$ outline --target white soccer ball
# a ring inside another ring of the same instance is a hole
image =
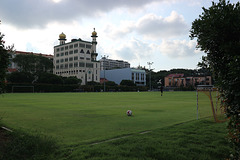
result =
[[[129,110],[125,113],[129,116],[133,115],[132,114],[132,111],[130,110]]]

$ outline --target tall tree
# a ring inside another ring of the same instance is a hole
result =
[[[221,94],[221,98],[225,104],[226,114],[230,119],[228,126],[229,130],[229,135],[233,150],[230,159],[240,159],[240,92],[240,27],[240,3],[232,4],[228,1],[223,0],[219,0],[219,2],[217,3],[212,2],[212,6],[207,9],[203,7],[203,13],[192,23],[192,27],[190,33],[190,39],[197,37],[198,47],[199,48],[206,53],[206,57],[203,61],[207,61],[213,73],[214,78],[220,90]]]

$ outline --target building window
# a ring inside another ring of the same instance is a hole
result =
[[[69,49],[68,48],[68,46],[65,46],[65,50]]]
[[[78,56],[76,56],[75,55],[74,60],[78,60]]]
[[[84,60],[84,57],[80,57],[80,59]]]
[[[65,56],[68,55],[68,52],[65,52]]]
[[[64,49],[64,47],[61,47],[61,51],[65,50]]]
[[[74,44],[74,48],[77,48],[78,46],[78,44]]]
[[[76,49],[75,51],[74,49],[74,54],[78,53],[78,49]]]
[[[56,65],[56,69],[59,69],[59,65]]]
[[[69,61],[73,61],[73,57],[71,57],[70,56]]]
[[[59,57],[59,54],[56,54],[56,57]]]
[[[60,50],[61,49],[57,48],[56,51],[59,52]]]
[[[69,68],[72,68],[73,67],[73,63],[69,63]]]
[[[72,49],[70,52],[69,50],[69,54],[73,54],[73,53]]]
[[[63,69],[64,67],[64,65],[62,63],[60,66],[60,69]]]
[[[90,58],[86,58],[86,60],[90,60]]]
[[[61,59],[60,62],[63,63],[64,61],[64,59]]]
[[[93,68],[93,63],[86,63],[86,67],[89,68]]]
[[[85,44],[80,43],[79,46],[80,47],[85,48]]]
[[[86,45],[86,49],[87,48],[91,49],[91,45]]]
[[[72,49],[73,47],[73,45],[70,45],[69,48]]]
[[[79,62],[79,67],[85,67],[85,63],[81,62]]]
[[[80,53],[84,53],[83,49],[81,49]]]
[[[78,62],[75,62],[74,65],[74,67],[78,67]]]
[[[68,58],[65,58],[65,62],[68,62]]]
[[[56,60],[56,63],[59,63],[59,60]]]
[[[134,73],[132,73],[132,80],[134,80]]]
[[[64,56],[64,53],[62,51],[61,56]]]
[[[65,69],[69,68],[68,67],[68,64],[65,64]]]

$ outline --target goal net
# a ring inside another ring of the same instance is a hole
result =
[[[212,119],[216,122],[222,122],[226,121],[226,118],[224,108],[221,104],[219,96],[219,93],[217,89],[211,85],[198,85],[197,88],[197,119],[205,118]]]
[[[12,86],[12,93],[34,93],[34,86]]]

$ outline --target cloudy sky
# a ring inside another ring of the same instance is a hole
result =
[[[182,68],[195,69],[197,64],[201,59],[203,53],[195,49],[196,45],[196,40],[190,40],[189,36],[189,32],[192,23],[202,12],[202,6],[208,8],[212,2],[211,0],[1,0],[0,5],[0,19],[2,22],[0,26],[0,31],[5,34],[4,39],[7,45],[15,44],[15,50],[33,52],[47,54],[53,54],[53,46],[59,44],[58,39],[60,33],[65,32],[68,42],[73,38],[80,38],[87,41],[91,41],[91,34],[94,28],[96,28],[98,45],[97,44],[98,59],[105,55],[112,59],[116,59],[128,61],[133,68],[139,65],[149,67],[146,62],[153,62],[151,67],[154,71],[165,70],[169,70],[175,68]],[[236,4],[237,0],[231,0],[231,2]]]

